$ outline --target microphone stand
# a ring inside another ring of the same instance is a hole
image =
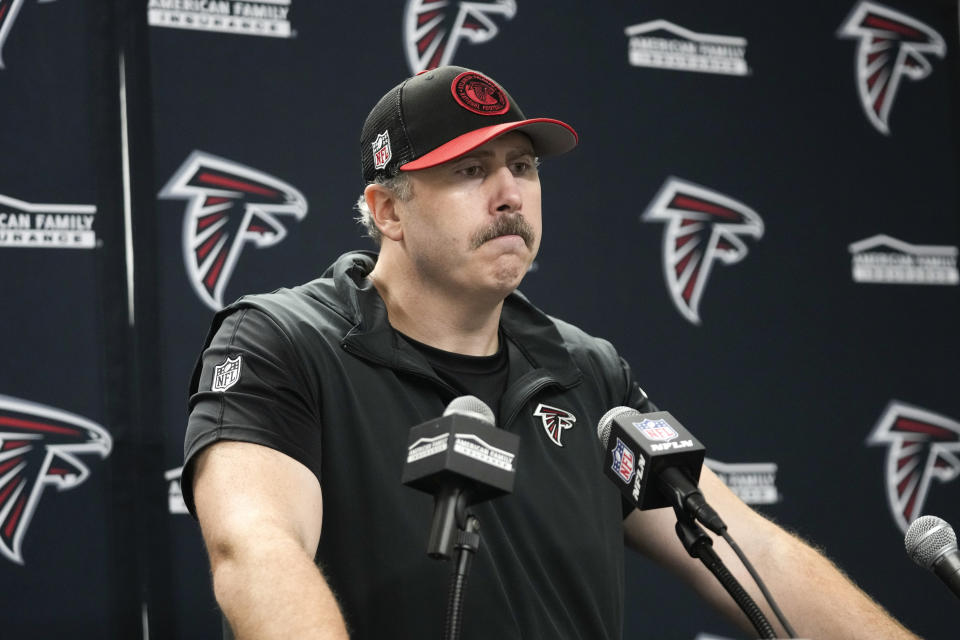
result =
[[[762,639],[777,639],[775,631],[755,602],[725,566],[712,547],[712,539],[688,513],[675,505],[674,510],[677,516],[676,532],[682,544],[690,556],[701,560],[706,567],[710,570],[748,618]]]
[[[458,640],[462,623],[466,584],[473,558],[480,546],[479,521],[473,514],[466,512],[467,497],[461,487],[449,487],[436,496],[434,513],[428,545],[428,557],[442,560],[453,559],[453,561],[442,640]]]
[[[444,640],[458,640],[460,632],[465,587],[474,555],[477,551],[480,543],[479,522],[474,515],[468,513],[465,527],[459,531],[457,542],[455,546],[456,556],[452,571],[448,599],[448,603],[444,628]]]

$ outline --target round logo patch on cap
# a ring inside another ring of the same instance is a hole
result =
[[[470,71],[458,75],[453,81],[451,87],[452,93],[457,102],[469,111],[481,115],[501,115],[509,110],[509,101],[506,95],[493,81],[478,73]]]

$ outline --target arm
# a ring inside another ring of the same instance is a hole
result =
[[[854,584],[829,560],[800,539],[788,533],[748,507],[705,466],[700,477],[700,490],[727,524],[731,535],[751,561],[788,620],[801,637],[822,640],[833,638],[882,638],[889,640],[916,638]],[[752,626],[720,584],[698,559],[690,558],[674,533],[675,514],[671,508],[643,512],[634,511],[624,521],[627,544],[680,576],[718,610],[745,629],[753,632]],[[714,539],[714,548],[727,567],[750,594],[782,638],[786,634],[746,570],[724,540],[710,534]]]
[[[244,442],[222,441],[211,445],[200,453],[194,463],[193,487],[196,510],[211,563],[215,596],[237,639],[348,639],[345,624],[333,595],[313,559],[320,537],[322,518],[322,497],[320,484],[312,472],[295,460],[270,448]]]

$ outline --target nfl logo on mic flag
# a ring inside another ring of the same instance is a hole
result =
[[[624,483],[629,484],[633,476],[635,468],[635,457],[633,451],[628,447],[617,437],[617,444],[613,451],[613,463],[611,468]]]
[[[635,422],[633,423],[648,440],[665,442],[673,439],[679,436],[678,432],[674,429],[663,419],[655,420],[645,419],[641,422]]]

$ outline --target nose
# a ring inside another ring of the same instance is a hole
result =
[[[504,166],[499,168],[495,173],[495,178],[494,182],[496,190],[494,196],[493,205],[492,209],[501,214],[506,213],[515,213],[520,211],[522,206],[522,197],[520,188],[517,177],[512,173],[509,167]]]

